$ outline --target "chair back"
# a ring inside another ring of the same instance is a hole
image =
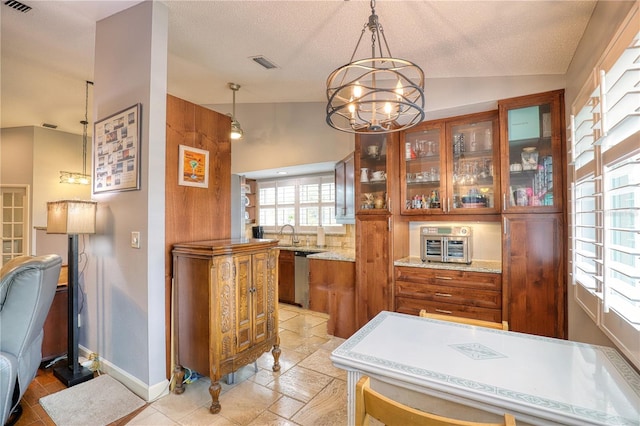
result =
[[[429,313],[424,309],[420,311],[420,317],[428,318],[465,324],[490,328],[503,330],[507,331],[509,330],[508,321],[494,322],[474,319],[455,316],[449,315]]]
[[[370,388],[370,378],[364,375],[358,382],[356,386],[356,426],[368,425],[371,417],[388,426],[516,426],[515,418],[509,414],[504,414],[504,421],[499,423],[482,423],[453,419],[421,411],[395,401],[377,392]]]
[[[0,372],[2,385],[10,388],[0,390],[0,419],[3,425],[14,406],[20,399],[35,376],[42,359],[43,327],[56,291],[62,261],[59,255],[46,255],[37,257],[21,256],[8,261],[0,270],[0,353],[4,367]],[[17,377],[17,401],[8,401],[14,392]]]

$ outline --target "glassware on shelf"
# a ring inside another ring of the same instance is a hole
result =
[[[491,128],[487,128],[484,133],[484,149],[486,150],[490,150],[492,149],[493,141],[492,130]]]
[[[360,182],[365,183],[369,182],[369,175],[368,168],[361,168],[361,171]]]
[[[475,152],[478,148],[477,140],[476,136],[476,132],[474,131],[475,132],[471,132],[470,139],[470,150],[471,152]]]
[[[522,149],[521,157],[522,163],[522,170],[537,170],[538,166],[538,153],[536,147],[526,147]]]
[[[454,152],[454,156],[458,156],[465,152],[465,138],[464,133],[458,133],[454,135],[454,143],[453,148]]]

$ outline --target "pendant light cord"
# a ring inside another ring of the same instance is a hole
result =
[[[85,118],[81,123],[83,126],[83,175],[87,176],[86,169],[87,147],[88,131],[87,132],[88,124],[88,99],[89,85],[94,83],[90,81],[86,81],[85,88]]]

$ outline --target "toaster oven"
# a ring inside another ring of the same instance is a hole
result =
[[[472,264],[472,249],[471,228],[467,226],[425,226],[420,228],[420,242],[421,260],[424,262],[444,262]]]

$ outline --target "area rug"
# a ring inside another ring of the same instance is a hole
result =
[[[144,401],[119,382],[108,375],[101,375],[88,381],[39,399],[40,404],[57,426],[77,425],[88,426],[100,426],[107,425],[131,413],[135,410],[145,405]]]

